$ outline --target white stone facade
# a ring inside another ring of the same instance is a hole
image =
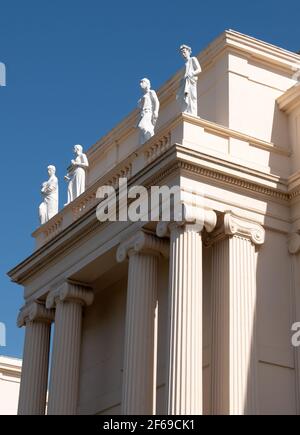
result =
[[[18,359],[4,356],[0,356],[0,415],[17,415],[19,393],[21,377],[22,361]]]
[[[198,116],[179,113],[175,95],[183,72],[178,72],[158,92],[160,113],[154,136],[141,146],[136,126],[137,110],[87,151],[89,170],[86,191],[35,232],[36,252],[8,273],[12,279],[24,287],[25,307],[21,310],[20,324],[26,327],[24,362],[19,413],[40,414],[45,407],[47,379],[50,378],[48,414],[265,414],[300,414],[300,351],[291,345],[291,325],[300,319],[299,233],[300,229],[300,87],[294,77],[295,69],[300,68],[300,56],[234,31],[226,31],[197,56],[202,68],[198,83]],[[155,222],[119,222],[101,223],[96,219],[97,187],[117,184],[120,177],[128,178],[128,186],[179,185],[182,190],[203,190],[204,229],[191,220],[157,226]],[[52,320],[55,324],[52,358],[52,372],[48,374],[50,333]],[[32,363],[40,377],[32,377]]]

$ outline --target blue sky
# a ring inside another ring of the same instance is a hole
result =
[[[0,302],[0,321],[7,325],[7,347],[0,347],[0,354],[21,357],[23,344],[23,332],[15,326],[18,309],[22,304],[22,288],[10,282],[5,273],[32,252],[34,244],[30,234],[38,225],[37,210],[40,199],[39,190],[41,182],[47,178],[46,166],[51,163],[55,164],[61,181],[61,205],[65,199],[65,187],[62,180],[67,165],[72,156],[72,146],[76,143],[83,143],[86,149],[94,143],[135,107],[139,94],[138,80],[147,75],[156,89],[183,65],[176,48],[183,42],[192,46],[195,54],[202,49],[225,29],[231,28],[293,51],[300,51],[299,1],[280,2],[267,0],[261,1],[216,1],[212,2],[172,0],[152,0],[148,2],[132,0],[113,0],[106,2],[99,0],[0,0],[0,61],[7,65],[7,87],[0,87],[0,145],[2,152],[1,177]]]

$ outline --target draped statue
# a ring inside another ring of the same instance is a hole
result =
[[[56,170],[55,166],[49,165],[47,169],[49,177],[48,181],[47,181],[42,184],[41,193],[43,197],[43,201],[39,207],[39,213],[40,223],[43,224],[49,221],[54,215],[58,213],[58,180],[55,174]]]
[[[180,51],[185,61],[185,65],[184,76],[182,77],[177,95],[177,100],[181,108],[181,111],[192,114],[197,116],[197,86],[198,76],[201,72],[201,67],[196,57],[191,57],[191,48],[185,45],[180,46]]]
[[[83,152],[83,147],[80,145],[74,145],[74,153],[76,157],[75,159],[71,160],[71,164],[68,170],[68,174],[64,177],[68,182],[68,199],[66,205],[70,203],[83,193],[84,193],[86,186],[86,171],[89,165],[87,157]]]
[[[151,138],[154,134],[154,129],[157,121],[160,104],[155,91],[151,89],[151,85],[149,79],[145,78],[141,80],[140,85],[143,95],[138,102],[138,106],[140,110],[140,115],[137,127],[140,131],[140,139],[139,141],[141,145]]]

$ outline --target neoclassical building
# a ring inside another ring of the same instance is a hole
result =
[[[198,116],[180,113],[175,98],[182,72],[176,74],[157,91],[161,106],[155,136],[139,146],[135,111],[87,151],[90,166],[86,191],[33,233],[37,250],[8,273],[11,279],[24,287],[24,303],[17,322],[26,329],[19,406],[19,414],[44,414],[47,388],[49,382],[48,414],[300,414],[300,352],[291,343],[293,322],[300,321],[300,89],[297,72],[300,68],[300,55],[230,30],[225,32],[197,56],[202,67],[198,83]],[[204,191],[202,210],[204,225],[198,225],[197,216],[200,210],[187,200],[187,215],[179,222],[99,222],[96,217],[97,189],[104,185],[117,186],[120,177],[128,179],[128,186],[180,186],[181,192]]]

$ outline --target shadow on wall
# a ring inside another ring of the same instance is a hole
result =
[[[256,387],[257,413],[270,415],[287,414],[297,414],[296,391],[295,350],[291,344],[291,326],[294,321],[292,308],[295,303],[291,287],[291,258],[288,251],[288,240],[289,234],[269,228],[268,223],[269,216],[282,217],[276,224],[288,227],[290,217],[290,212],[287,201],[280,201],[276,198],[268,197],[265,202],[266,206],[264,227],[266,231],[264,244],[256,250],[257,261],[256,268],[256,304],[254,313],[250,361],[253,354],[256,364],[249,364],[248,371],[248,382],[247,395],[245,399],[245,415],[250,409],[251,398],[249,395],[256,379]],[[275,100],[271,138],[273,143],[287,149],[290,145],[287,114],[281,112]],[[277,175],[283,156],[270,152],[269,165],[271,174]]]
[[[295,321],[292,308],[295,302],[293,296],[291,285],[292,274],[291,269],[291,258],[288,252],[287,241],[287,235],[266,229],[265,243],[257,252],[256,283],[257,293],[252,335],[252,342],[251,351],[255,356],[257,363],[255,367],[250,365],[248,371],[248,390],[249,392],[253,381],[256,377],[257,389],[257,397],[260,414],[276,415],[281,414],[297,414],[296,391],[295,351],[291,343],[291,326]],[[249,403],[247,395],[245,406],[245,411],[247,411]]]

